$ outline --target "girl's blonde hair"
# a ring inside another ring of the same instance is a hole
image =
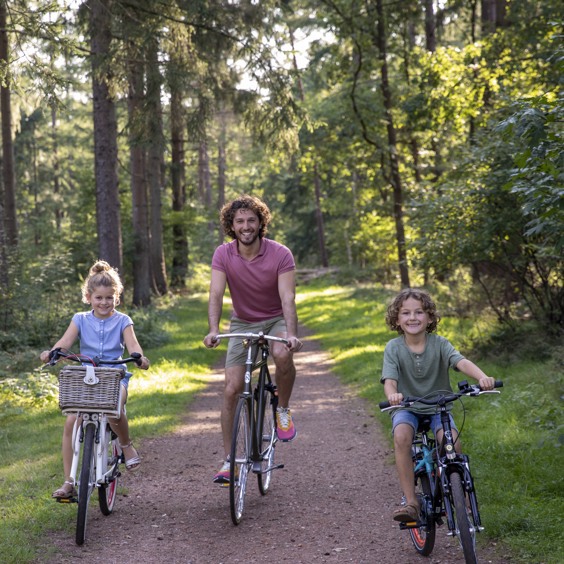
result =
[[[88,304],[88,295],[90,295],[100,286],[113,288],[116,299],[116,305],[119,304],[119,297],[123,292],[124,288],[117,270],[110,266],[106,261],[99,260],[92,265],[82,287],[82,301]]]
[[[400,335],[405,334],[398,322],[399,311],[406,300],[412,298],[421,302],[422,308],[429,316],[430,322],[426,330],[427,333],[431,333],[436,330],[440,319],[436,306],[434,302],[427,291],[415,288],[408,288],[403,290],[392,300],[387,309],[386,318],[386,322],[390,329],[397,331]]]

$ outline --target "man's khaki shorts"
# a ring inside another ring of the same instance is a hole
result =
[[[262,332],[265,334],[276,336],[282,336],[287,330],[286,324],[282,315],[274,318],[254,323],[245,322],[237,318],[232,319],[230,325],[230,333],[244,333],[248,332],[257,333]],[[247,350],[243,346],[243,339],[229,338],[225,367],[244,365],[247,357]]]

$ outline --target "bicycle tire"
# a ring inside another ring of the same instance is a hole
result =
[[[257,414],[257,443],[262,461],[261,462],[261,472],[257,474],[259,490],[262,496],[267,494],[271,484],[275,454],[276,432],[275,417],[276,401],[276,396],[266,388],[266,378],[260,380],[262,381],[258,391]]]
[[[230,499],[230,509],[232,521],[234,525],[238,525],[242,519],[248,474],[250,469],[251,451],[251,442],[250,419],[249,401],[244,398],[240,398],[236,408],[233,428],[230,459],[230,479],[229,483]]]
[[[415,488],[420,504],[420,520],[423,524],[419,527],[409,529],[412,542],[417,552],[424,556],[430,555],[434,547],[435,542],[436,524],[432,507],[428,507],[428,502],[432,497],[429,477],[426,473],[415,475]]]
[[[94,449],[95,439],[95,427],[91,424],[87,424],[85,428],[82,453],[82,462],[78,487],[78,505],[76,535],[76,544],[81,545],[85,542],[87,522],[89,501],[94,488],[95,474],[95,453]]]
[[[101,513],[106,516],[110,515],[113,511],[117,495],[118,480],[119,474],[118,468],[119,462],[120,452],[117,445],[117,440],[112,440],[112,432],[108,425],[105,434],[105,438],[106,450],[103,458],[102,465],[106,473],[111,472],[109,477],[110,481],[98,486],[98,497]]]
[[[451,493],[453,501],[457,533],[457,537],[462,548],[466,564],[477,564],[477,558],[475,548],[475,530],[470,522],[467,510],[464,490],[460,474],[454,471],[450,476],[450,481]]]

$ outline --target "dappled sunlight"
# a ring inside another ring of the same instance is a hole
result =
[[[300,303],[305,300],[309,300],[318,297],[326,297],[341,298],[345,295],[351,296],[355,289],[348,287],[341,287],[333,286],[327,287],[317,290],[311,290],[310,288],[301,286],[297,288],[296,302]]]

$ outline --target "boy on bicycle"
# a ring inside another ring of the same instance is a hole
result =
[[[434,396],[441,391],[452,391],[449,378],[449,367],[477,380],[482,390],[494,389],[495,379],[489,377],[475,364],[466,358],[445,338],[434,334],[440,319],[434,302],[426,291],[418,289],[405,289],[396,296],[387,309],[386,324],[400,335],[387,343],[384,353],[384,359],[381,379],[387,399],[391,405],[399,405],[404,397]],[[402,522],[417,521],[420,509],[415,490],[411,445],[420,422],[426,417],[431,419],[431,428],[438,442],[442,439],[441,420],[434,407],[415,404],[409,409],[400,409],[392,411],[392,428],[397,472],[406,503],[394,512],[393,519]],[[451,423],[456,441],[458,434],[451,415]],[[457,440],[456,449],[460,452],[460,446]]]
[[[271,352],[276,368],[275,377],[279,401],[276,416],[277,435],[280,441],[289,442],[297,435],[289,405],[296,373],[292,355],[303,347],[297,336],[297,317],[295,301],[295,263],[291,251],[286,247],[265,237],[271,217],[270,211],[264,202],[253,196],[243,195],[223,207],[219,216],[224,232],[234,240],[218,247],[213,254],[208,311],[209,331],[204,340],[205,346],[209,348],[219,345],[214,339],[218,333],[224,294],[228,285],[233,306],[229,332],[261,332],[289,340],[289,346],[273,342]],[[213,481],[220,484],[228,484],[230,479],[230,469],[227,455],[230,451],[233,419],[238,397],[243,389],[246,353],[241,341],[230,338],[225,366],[225,383],[221,419],[225,461]]]

